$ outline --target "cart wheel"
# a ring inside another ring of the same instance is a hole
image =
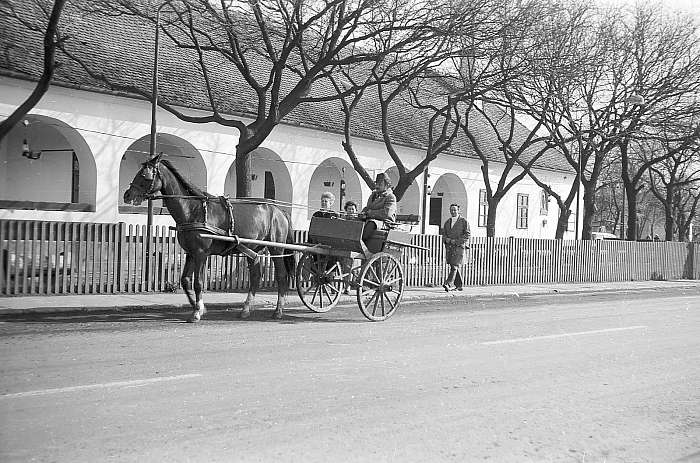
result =
[[[392,316],[398,307],[402,296],[404,283],[402,266],[398,260],[390,254],[382,252],[372,256],[363,266],[357,281],[357,299],[359,307],[364,316],[372,321],[382,321]]]
[[[328,256],[304,252],[296,268],[296,283],[298,295],[306,307],[315,312],[321,313],[326,312],[335,306],[340,298],[343,286],[342,271],[337,260]]]

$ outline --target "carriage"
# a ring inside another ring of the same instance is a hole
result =
[[[350,286],[356,293],[357,302],[364,316],[373,321],[385,320],[395,313],[400,303],[404,287],[403,269],[399,259],[404,247],[427,249],[410,243],[412,235],[395,224],[387,230],[377,230],[365,242],[362,238],[365,222],[347,217],[312,217],[307,243],[294,243],[290,217],[272,201],[245,198],[233,200],[208,194],[184,178],[161,153],[145,162],[135,176],[124,196],[125,203],[139,204],[146,199],[162,199],[176,223],[179,242],[187,254],[181,278],[182,287],[193,309],[189,322],[198,322],[206,312],[202,296],[204,270],[208,256],[240,253],[246,255],[250,276],[248,294],[241,312],[242,319],[250,316],[261,275],[258,251],[266,247],[274,262],[278,296],[273,318],[283,318],[284,299],[292,271],[296,275],[297,291],[304,305],[315,312],[326,312],[337,304],[345,287]],[[296,264],[292,252],[303,253]]]
[[[354,291],[357,303],[363,315],[371,321],[382,321],[392,316],[399,307],[404,289],[404,274],[400,259],[404,247],[427,249],[411,244],[412,235],[398,224],[387,230],[378,230],[365,242],[361,239],[365,222],[357,219],[340,217],[312,217],[308,234],[308,242],[299,244],[268,243],[264,241],[208,234],[200,234],[204,238],[233,241],[246,245],[263,245],[301,252],[295,271],[297,293],[305,306],[314,312],[324,313],[336,306],[347,287]]]

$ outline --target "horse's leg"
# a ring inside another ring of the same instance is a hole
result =
[[[194,270],[194,259],[192,255],[188,253],[186,256],[185,262],[182,273],[180,282],[183,289],[190,303],[193,308],[195,307],[196,303],[192,290],[192,278]]]
[[[243,305],[243,309],[241,313],[241,318],[248,318],[251,313],[251,307],[253,306],[257,290],[258,290],[261,278],[260,260],[258,259],[256,263],[253,259],[247,258],[248,264],[250,284],[248,293]]]
[[[273,257],[273,259],[275,270],[275,275],[278,291],[278,298],[275,312],[273,314],[273,319],[282,319],[284,314],[283,313],[288,287],[288,274],[283,257]]]
[[[205,271],[206,255],[201,254],[197,254],[194,259],[194,287],[195,299],[196,299],[193,312],[188,322],[198,322],[207,311],[203,302],[202,295],[203,283],[205,275]]]

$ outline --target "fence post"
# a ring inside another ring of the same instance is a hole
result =
[[[515,258],[514,253],[514,237],[509,235],[508,240],[508,249],[507,266],[506,273],[507,277],[504,283],[507,284],[514,284],[515,278],[514,271],[513,266],[514,268],[514,262]]]

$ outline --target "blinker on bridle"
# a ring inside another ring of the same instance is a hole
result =
[[[149,198],[155,195],[151,191],[156,180],[160,175],[159,164],[160,166],[160,158],[154,163],[150,162],[152,161],[147,161],[142,164],[141,175],[138,176],[149,182],[145,188],[139,184],[135,185],[133,182],[129,185],[132,187],[136,186],[135,187],[143,192],[145,198]],[[147,171],[151,173],[150,177],[145,175],[145,167],[151,167]]]

